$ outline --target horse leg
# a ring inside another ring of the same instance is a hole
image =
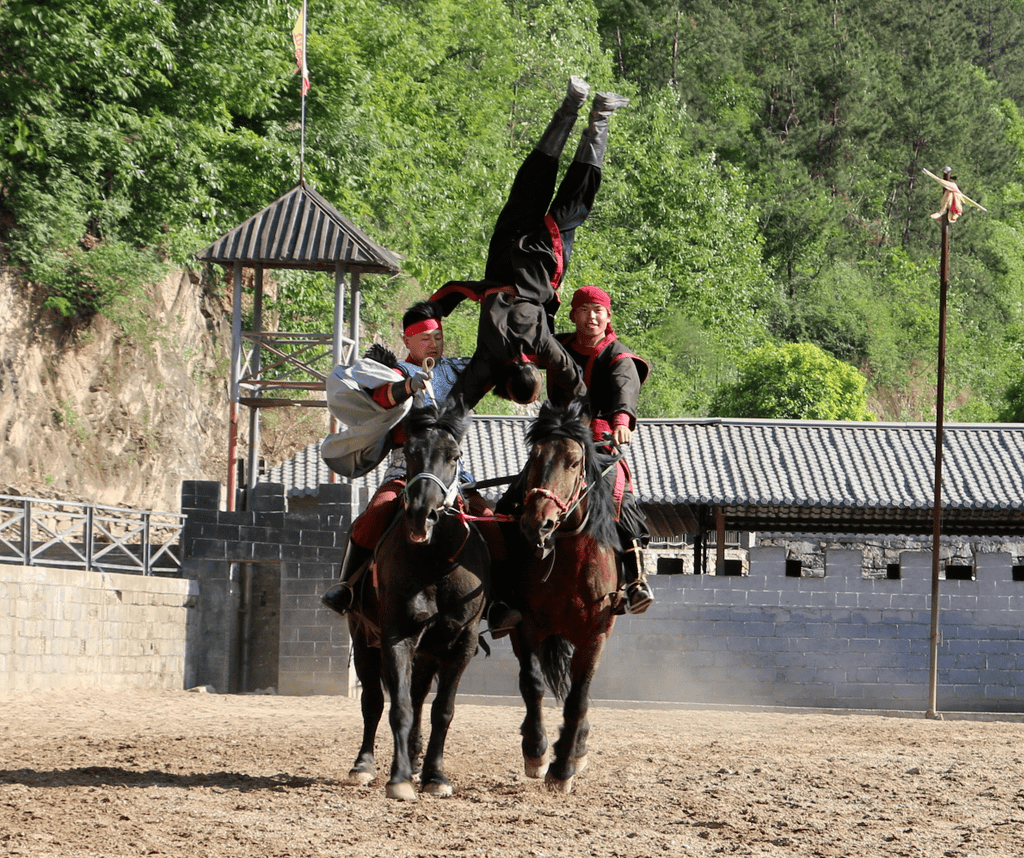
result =
[[[460,680],[476,649],[478,636],[474,624],[473,628],[464,631],[450,649],[439,670],[437,692],[431,707],[431,731],[421,774],[421,788],[423,792],[440,797],[452,796],[452,785],[444,773],[444,749],[451,722],[454,715],[455,700]]]
[[[544,776],[548,768],[548,741],[543,722],[543,705],[544,686],[539,657],[536,651],[523,645],[519,655],[520,664],[519,687],[526,709],[526,713],[520,729],[525,772],[528,777],[539,778]]]
[[[394,750],[390,778],[386,785],[386,797],[400,800],[416,800],[416,794],[411,780],[412,774],[409,753],[409,742],[413,721],[410,687],[413,657],[413,643],[407,639],[383,643],[382,648],[385,678],[390,699],[389,722],[392,730]]]
[[[365,786],[376,778],[376,771],[374,749],[376,733],[384,709],[384,698],[382,682],[380,651],[368,646],[365,635],[357,622],[350,622],[351,638],[353,642],[355,668],[362,686],[360,703],[363,721],[363,731],[362,742],[358,755],[348,775],[348,782],[360,786]]]
[[[409,756],[414,779],[420,774],[421,768],[423,748],[422,733],[422,711],[423,705],[437,671],[437,664],[433,657],[418,653],[414,658],[412,677],[411,696],[413,721],[409,739]]]
[[[546,783],[553,792],[571,793],[573,776],[587,766],[586,744],[589,731],[587,716],[589,701],[589,689],[603,650],[606,636],[601,634],[585,646],[577,646],[572,657],[572,684],[563,708],[563,722],[559,738],[554,745],[554,758],[546,777]]]

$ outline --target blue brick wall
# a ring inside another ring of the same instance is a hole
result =
[[[654,576],[651,580],[658,601],[645,615],[619,617],[591,692],[594,699],[631,699],[698,703],[926,710],[929,703],[931,556],[929,551],[906,551],[901,556],[901,579],[863,578],[861,551],[842,549],[826,551],[825,577],[786,578],[783,548],[751,548],[748,576]],[[941,581],[937,700],[938,711],[1024,711],[1024,582],[1013,582],[1011,554],[978,554],[976,581]],[[515,663],[506,641],[498,641],[491,659],[476,658],[462,684],[462,693],[515,693]]]
[[[306,510],[287,511],[281,484],[258,484],[250,501],[251,510],[232,512],[219,510],[221,483],[185,481],[182,488],[182,510],[187,517],[182,536],[182,575],[199,581],[203,647],[195,657],[198,683],[212,685],[220,692],[241,690],[239,655],[242,635],[243,563],[274,564],[280,571],[281,591],[279,640],[250,640],[250,647],[276,647],[278,655],[278,691],[291,694],[351,694],[355,678],[349,666],[350,641],[346,623],[320,604],[320,597],[336,580],[345,549],[352,512],[362,501],[347,484],[321,485],[317,504]]]
[[[786,577],[786,548],[773,546],[750,548],[747,576],[660,575],[650,578],[658,601],[645,615],[619,617],[591,692],[594,698],[697,703],[926,710],[929,702],[931,559],[930,551],[902,551],[900,579],[864,577],[866,559],[860,550],[842,547],[824,551],[824,577]],[[259,485],[248,512],[228,513],[218,510],[220,483],[185,482],[182,491],[182,507],[189,517],[183,536],[183,575],[200,579],[206,681],[228,691],[238,644],[237,614],[239,585],[233,563],[277,563],[281,571],[281,622],[279,648],[279,690],[284,693],[353,693],[347,624],[319,604],[319,596],[334,582],[343,555],[351,513],[361,505],[345,484],[320,486],[319,505],[307,511],[287,511],[281,486]],[[939,711],[1024,711],[1024,632],[1024,582],[1013,582],[1011,553],[978,553],[975,581],[941,581],[937,707]],[[491,643],[492,656],[477,655],[464,676],[460,693],[517,696],[517,664],[507,639]]]

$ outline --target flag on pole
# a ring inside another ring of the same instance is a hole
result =
[[[306,7],[303,3],[292,31],[294,49],[297,65],[296,72],[301,72],[302,78],[301,95],[305,96],[311,87],[306,59]]]

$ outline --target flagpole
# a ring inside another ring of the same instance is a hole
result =
[[[306,96],[309,89],[309,78],[307,62],[307,37],[308,33],[307,18],[307,0],[302,0],[300,11],[292,32],[294,51],[297,67],[296,71],[300,74],[300,93],[301,97],[300,120],[300,174],[299,179],[300,185],[304,184],[305,138]]]
[[[306,82],[308,78],[307,63],[308,21],[307,12],[307,0],[303,0],[302,7],[302,63],[300,88],[301,92],[300,144],[300,184],[304,184],[305,127],[306,105],[306,95],[307,89]]]

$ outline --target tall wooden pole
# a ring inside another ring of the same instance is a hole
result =
[[[938,662],[940,598],[940,560],[942,517],[942,492],[941,488],[942,468],[944,395],[945,373],[945,344],[950,232],[949,216],[947,210],[941,217],[940,285],[939,337],[937,367],[935,458],[933,521],[931,609],[929,689],[929,706],[925,717],[941,720],[937,707],[937,668]],[[944,169],[944,179],[951,180],[951,168]]]
[[[306,135],[305,131],[306,117],[306,96],[308,87],[307,50],[308,33],[307,2],[303,0],[301,11],[301,41],[301,57],[296,57],[299,61],[301,80],[300,84],[301,94],[300,143],[300,172],[299,181],[300,185],[304,184],[304,168]]]

